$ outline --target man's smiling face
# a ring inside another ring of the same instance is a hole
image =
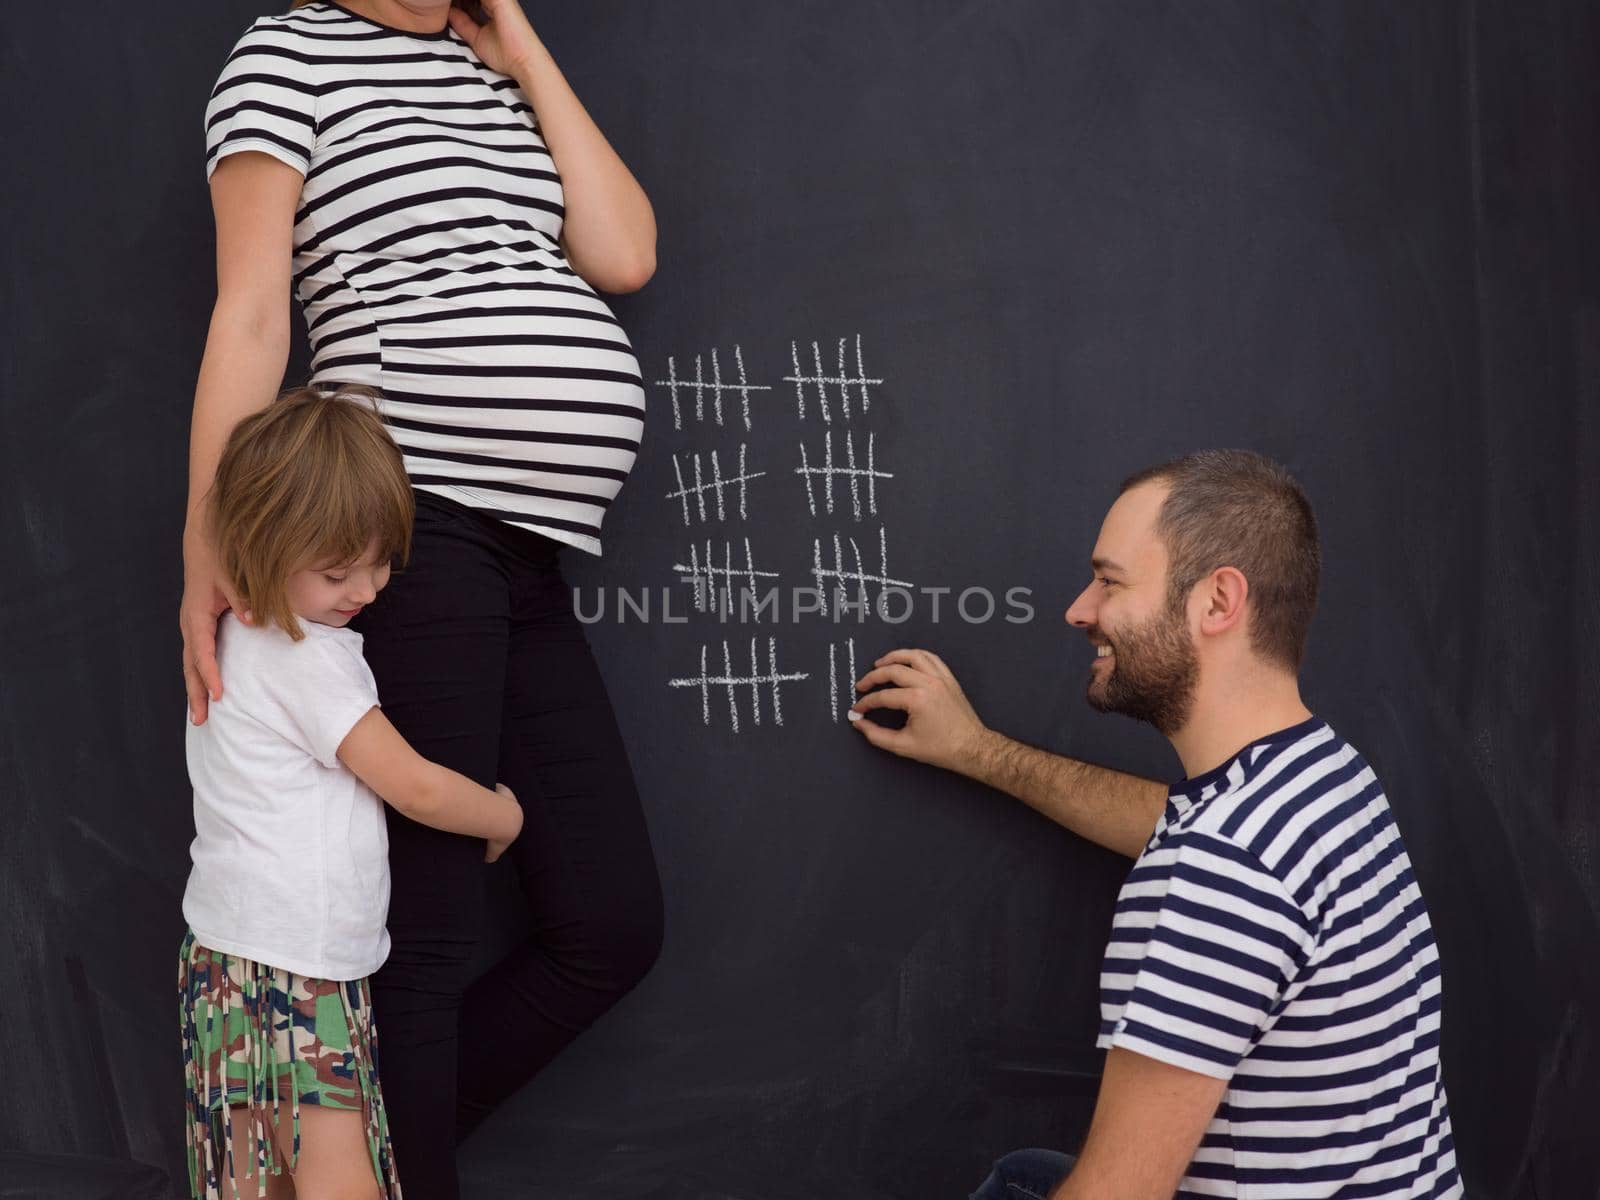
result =
[[[1090,561],[1095,576],[1066,612],[1066,622],[1083,630],[1096,649],[1086,693],[1089,704],[1102,711],[1116,712],[1149,722],[1164,734],[1170,735],[1186,724],[1198,681],[1199,665],[1185,606],[1173,608],[1168,585],[1168,555],[1156,526],[1169,486],[1155,482],[1137,486],[1120,496],[1106,516]]]

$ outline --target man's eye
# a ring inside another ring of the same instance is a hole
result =
[[[1114,581],[1108,577],[1102,576],[1097,580],[1103,585],[1108,586],[1112,585]]]

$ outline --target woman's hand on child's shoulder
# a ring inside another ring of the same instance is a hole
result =
[[[490,838],[486,840],[486,848],[485,863],[493,863],[498,859],[515,839],[514,836],[503,840]],[[498,783],[494,786],[496,792],[516,805],[518,816],[518,833],[520,833],[521,819],[521,808],[513,792],[504,783]]]
[[[216,657],[216,630],[221,613],[231,608],[248,624],[251,620],[204,538],[186,533],[184,539],[184,590],[180,605],[180,627],[183,643],[183,669],[192,723],[203,724],[208,714],[209,701],[221,698],[222,683]]]

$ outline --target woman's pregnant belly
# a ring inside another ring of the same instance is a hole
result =
[[[382,392],[381,408],[414,484],[448,492],[464,502],[596,552],[602,518],[634,464],[642,432],[645,399],[640,369],[629,340],[604,300],[557,256],[547,253],[461,269],[389,260],[375,270],[352,255],[333,255],[333,276],[320,286],[302,286],[313,349],[313,382],[327,386],[342,382],[370,384]]]

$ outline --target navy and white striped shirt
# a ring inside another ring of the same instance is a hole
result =
[[[1251,743],[1213,771],[1173,785],[1164,813],[1119,896],[1101,979],[1100,1048],[1118,1047],[1229,1082],[1226,1090],[1177,1194],[1295,1200],[1316,1197],[1461,1197],[1440,1060],[1441,986],[1439,961],[1427,913],[1386,797],[1367,762],[1318,717]]]
[[[607,305],[569,264],[560,242],[564,216],[563,186],[532,109],[513,78],[488,69],[449,26],[435,34],[404,32],[320,0],[291,12],[259,17],[239,39],[216,81],[206,112],[206,175],[228,154],[251,149],[273,155],[304,175],[293,231],[293,273],[313,352],[312,384],[360,383],[381,389],[380,409],[414,486],[598,554],[601,521],[634,463],[643,428],[644,389],[632,346]]]

